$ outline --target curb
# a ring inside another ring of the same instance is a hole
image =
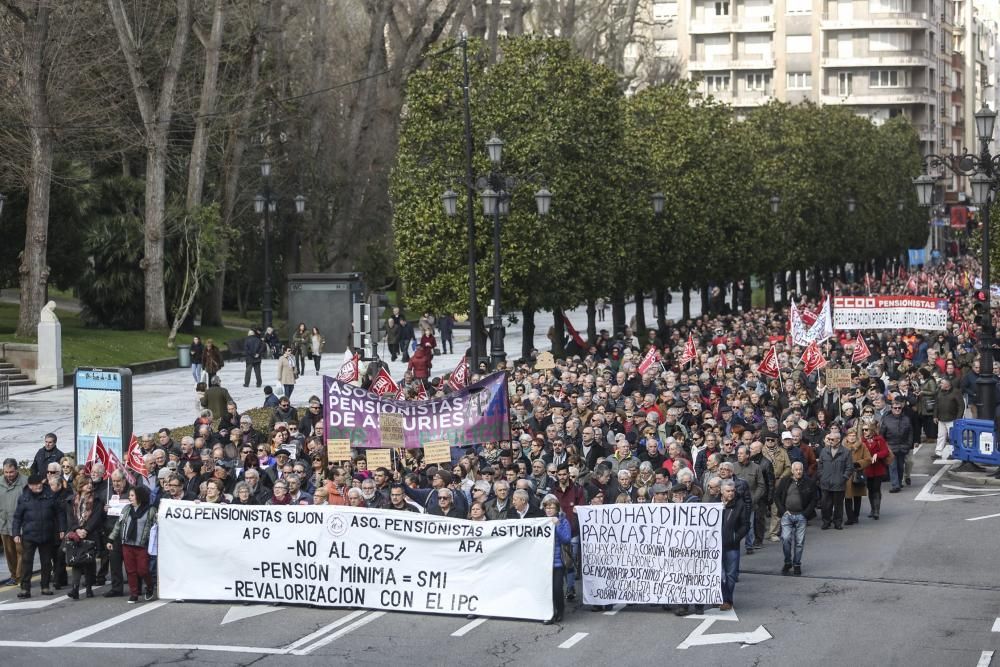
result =
[[[966,485],[974,486],[995,487],[1000,488],[1000,479],[993,478],[991,473],[981,473],[977,472],[967,473],[957,473],[950,470],[943,475],[943,478],[956,482],[960,482]]]

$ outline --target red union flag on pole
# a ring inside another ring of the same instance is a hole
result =
[[[689,336],[685,345],[681,356],[679,360],[681,366],[694,361],[698,356],[698,351],[693,339],[693,335],[689,332]]]
[[[859,332],[856,340],[852,357],[852,363],[856,363],[859,364],[867,361],[871,354],[870,350],[863,338],[862,334]]]
[[[399,390],[399,386],[394,381],[384,367],[381,367],[376,377],[369,388],[370,391],[378,396],[382,396],[388,394],[398,394]]]
[[[145,462],[144,457],[139,446],[138,438],[132,433],[127,451],[126,458],[126,468],[138,473],[144,477],[148,475],[148,471]]]
[[[803,372],[808,375],[826,366],[828,362],[823,356],[821,351],[817,343],[814,341],[808,345],[803,353],[802,358],[804,365]]]
[[[467,386],[469,377],[469,369],[467,356],[463,356],[462,359],[452,372],[449,378],[448,382],[451,387],[456,390],[460,390]]]
[[[114,471],[110,466],[109,452],[104,445],[99,435],[97,435],[94,442],[87,456],[85,463],[85,470],[88,475],[93,463],[100,463],[105,469],[105,479]]]
[[[359,357],[356,353],[352,358],[344,363],[339,370],[337,377],[338,380],[344,382],[353,382],[359,378]]]
[[[645,374],[645,372],[660,360],[660,354],[658,349],[654,345],[649,351],[642,360],[638,367],[637,371],[641,375]]]
[[[757,368],[757,370],[760,374],[770,378],[775,379],[779,377],[780,371],[774,346],[770,347],[765,354]]]

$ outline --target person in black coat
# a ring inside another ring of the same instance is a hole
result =
[[[722,500],[724,506],[722,520],[722,539],[723,543],[722,560],[722,592],[723,604],[719,607],[723,612],[733,609],[733,598],[735,586],[738,580],[740,565],[740,545],[749,530],[749,523],[747,513],[747,504],[737,497],[736,488],[736,479],[724,479],[721,486]]]
[[[43,595],[51,595],[50,582],[53,555],[56,547],[55,538],[62,539],[65,533],[65,516],[41,475],[33,474],[28,478],[27,486],[18,501],[12,521],[12,533],[14,541],[22,545],[21,564],[21,592],[17,594],[17,598],[31,598],[30,588],[33,566],[36,550],[39,554],[41,565],[41,591]]]
[[[258,333],[254,330],[250,328],[244,341],[244,358],[245,364],[244,387],[249,387],[251,376],[251,371],[254,374],[257,388],[262,386],[261,370],[261,363],[266,353],[266,346]]]
[[[53,433],[47,433],[44,438],[44,446],[38,450],[30,467],[29,473],[33,475],[45,475],[47,468],[50,463],[60,463],[65,454],[58,449],[57,444],[58,437]]]
[[[96,558],[97,546],[103,542],[102,530],[104,522],[104,499],[95,490],[94,481],[87,476],[79,475],[74,479],[74,488],[75,494],[64,501],[65,523],[71,539],[75,536],[81,541],[85,540],[94,544],[95,560],[90,563],[72,566],[71,589],[67,596],[78,601],[81,578],[85,578],[86,597],[90,598],[94,596],[92,590],[96,577]]]

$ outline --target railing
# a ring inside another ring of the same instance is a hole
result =
[[[8,413],[10,409],[9,406],[9,379],[5,376],[0,376],[0,413]]]

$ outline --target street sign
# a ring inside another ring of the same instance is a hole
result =
[[[120,460],[124,460],[123,448],[128,442],[133,432],[132,397],[132,372],[126,368],[78,368],[74,375],[74,407],[75,455],[78,463],[84,463],[98,435],[106,449],[114,452]]]

